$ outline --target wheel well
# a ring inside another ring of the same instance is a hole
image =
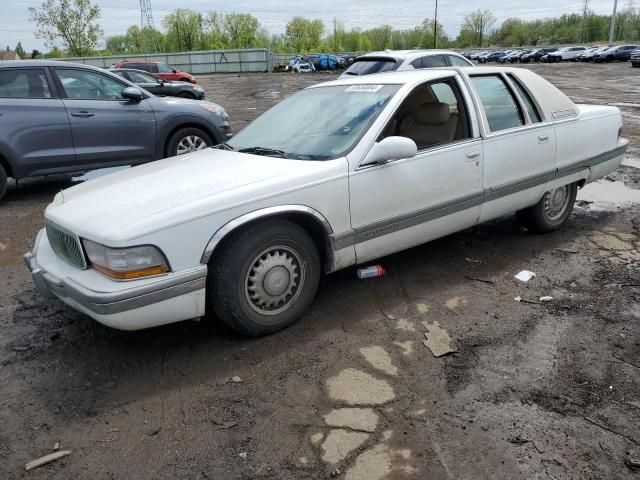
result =
[[[283,212],[253,220],[241,225],[228,233],[215,248],[209,262],[212,262],[220,248],[232,235],[244,229],[257,224],[279,219],[289,221],[304,229],[309,235],[316,246],[322,262],[325,272],[330,272],[333,261],[333,250],[329,236],[323,224],[311,215],[300,212]]]
[[[197,123],[185,123],[177,126],[172,129],[167,136],[164,143],[163,154],[166,155],[168,149],[169,143],[173,135],[179,130],[185,128],[197,128],[202,130],[210,136],[214,144],[220,141],[216,133],[212,131],[212,129]]]
[[[11,166],[7,160],[1,155],[0,156],[0,165],[4,168],[7,175],[9,177],[15,178],[14,175],[13,170]]]

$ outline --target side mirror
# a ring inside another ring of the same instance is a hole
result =
[[[139,102],[143,100],[144,96],[142,92],[136,88],[132,87],[127,87],[122,90],[121,95],[124,98],[129,100],[133,102]]]
[[[396,136],[385,137],[381,142],[376,142],[370,150],[361,165],[368,165],[384,163],[389,161],[415,157],[417,153],[417,144],[411,139],[406,137]]]

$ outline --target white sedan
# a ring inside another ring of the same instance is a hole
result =
[[[60,192],[45,211],[45,226],[25,260],[40,291],[63,301],[100,322],[119,329],[132,330],[201,317],[211,311],[233,328],[247,335],[265,335],[294,323],[312,303],[321,274],[369,261],[516,211],[531,231],[546,232],[560,228],[572,210],[578,188],[617,169],[629,142],[621,137],[621,111],[611,106],[577,105],[547,81],[525,69],[483,67],[396,72],[341,79],[309,87],[274,106],[224,145],[175,158],[170,158],[98,178]]]

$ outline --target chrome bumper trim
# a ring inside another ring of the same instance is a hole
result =
[[[57,297],[70,299],[97,315],[107,315],[116,314],[143,307],[202,289],[206,287],[207,266],[203,265],[159,279],[155,279],[151,283],[115,292],[97,292],[69,278],[60,279],[42,269],[31,252],[24,255],[24,261],[31,272],[35,286],[41,294],[47,298]]]

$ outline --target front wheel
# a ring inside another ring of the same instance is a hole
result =
[[[168,157],[176,156],[190,153],[210,147],[214,144],[209,134],[198,128],[194,127],[188,127],[177,130],[170,138],[167,144],[166,155]]]
[[[545,193],[540,201],[535,205],[526,209],[517,212],[518,218],[522,224],[530,230],[539,233],[547,233],[558,229],[565,223],[573,208],[577,193],[577,184],[573,183],[559,187]]]
[[[321,271],[321,260],[315,244],[307,232],[296,224],[285,220],[267,220],[250,226],[231,236],[222,245],[212,261],[207,281],[207,306],[225,323],[240,333],[251,336],[260,336],[273,333],[294,323],[311,305],[318,287]]]

